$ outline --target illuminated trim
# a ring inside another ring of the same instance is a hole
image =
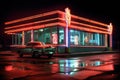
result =
[[[7,29],[17,28],[23,26],[31,25],[39,23],[41,23],[49,21],[56,20],[60,18],[54,18],[52,19],[51,19],[39,21],[28,23],[23,24],[14,26],[4,28]]]
[[[108,42],[107,34],[105,34],[105,46],[108,47],[108,45],[107,40]]]
[[[86,18],[80,17],[79,15],[79,17],[71,14],[71,17],[74,18],[88,22],[100,25],[106,27],[109,25],[107,24],[93,20]],[[64,15],[64,12],[60,11],[57,12],[61,15]]]
[[[33,29],[37,29],[46,27],[50,26],[54,26],[59,25],[65,27],[66,27],[66,24],[64,23],[59,23],[58,22],[54,23],[46,24],[44,25],[32,26],[21,28],[14,30],[6,30],[5,33],[13,33],[17,32],[30,30]],[[69,28],[74,28],[75,29],[82,30],[90,32],[95,32],[100,33],[109,34],[109,32],[103,31],[98,30],[89,28],[82,27],[78,26],[80,27],[74,25],[70,25],[72,26],[69,26]]]
[[[73,21],[71,21],[71,23],[81,25],[86,26],[92,28],[94,28],[107,31],[107,29],[96,26],[94,26],[82,23]]]
[[[65,8],[65,15],[66,25],[67,23],[69,27],[71,22],[71,18],[70,9],[69,8]]]
[[[69,32],[68,27],[69,27],[71,22],[71,18],[70,9],[69,8],[65,8],[65,17],[66,25],[65,32],[66,38],[65,36],[66,40],[66,47],[67,47],[71,46],[68,44],[70,44],[69,39]]]
[[[111,22],[108,26],[108,30],[109,34],[112,34],[113,30],[113,27]]]
[[[23,18],[10,21],[6,22],[5,21],[5,25],[11,24],[23,21],[28,20],[35,18],[46,16],[58,13],[64,15],[64,12],[57,10],[55,11],[47,12],[45,13],[36,15]],[[74,18],[78,19],[92,23],[101,25],[106,27],[107,26],[109,25],[107,24],[106,24],[96,21],[86,18],[80,17],[73,15],[70,16],[73,18]]]
[[[31,16],[27,17],[14,20],[6,22],[5,21],[5,25],[11,24],[23,21],[33,19],[40,17],[42,17],[54,14],[58,13],[58,10],[54,11],[44,13]]]
[[[81,30],[85,31],[92,32],[100,33],[109,34],[109,32],[103,31],[98,30],[94,29],[87,28],[75,26],[76,25],[72,25],[70,26],[69,27],[69,28],[78,29],[76,30]],[[60,23],[58,24],[65,27],[67,25],[64,23]]]
[[[14,30],[6,30],[5,33],[12,33],[24,31],[32,30],[33,28],[33,30],[36,29],[44,28],[50,26],[55,26],[59,24],[57,23],[49,23],[51,24],[40,25],[32,27],[34,26],[32,26],[21,28]]]
[[[107,27],[109,25],[107,24],[106,24],[96,21],[89,19],[81,17],[80,17],[73,15],[72,16],[72,17],[78,19],[88,22],[96,24]]]
[[[5,28],[6,30],[9,29],[16,28],[24,26],[31,25],[44,22],[54,20],[62,20],[63,21],[65,19],[61,18],[55,18],[53,19],[44,20],[42,21],[38,21],[30,23],[23,24],[10,27]],[[89,27],[93,28],[91,27],[98,29],[108,31],[108,29],[102,28],[99,27],[86,24],[73,21],[71,21],[71,23],[85,26]]]
[[[49,21],[54,20],[58,20],[56,19],[64,21],[66,19],[60,18],[52,18],[54,19],[49,19],[41,21],[31,22],[33,23],[27,23],[19,25],[8,27],[5,28],[6,32],[5,30],[5,33],[9,33],[10,31],[10,33],[19,31],[23,30],[26,31],[28,29],[28,30],[33,29],[35,29],[47,27],[51,24],[56,24],[57,25],[58,24],[62,24],[62,22],[60,23],[60,22],[45,24],[46,25],[42,24],[44,25],[41,24],[39,27],[37,26],[38,27],[34,26],[35,27],[31,26],[29,27],[29,25],[31,25],[35,24]],[[90,27],[92,28],[85,28],[81,26],[82,27],[80,27],[73,25],[68,27],[74,28],[79,30],[83,30],[91,32],[94,31],[92,32],[96,32],[108,34],[108,32],[105,32],[107,29],[102,28],[95,26],[90,25],[78,22],[72,21],[71,23],[77,24],[89,27]],[[5,25],[10,24],[22,21],[31,19],[45,16],[57,13],[64,15],[64,12],[58,10],[54,11],[45,13],[32,16],[19,19],[11,21],[9,21],[4,24],[7,24]],[[86,18],[80,17],[73,15],[72,14],[72,18],[75,18],[89,22],[101,25],[107,27],[108,25],[107,24],[103,24],[103,23],[91,20]],[[17,28],[20,27],[19,30],[12,30],[13,27],[13,29],[16,28]],[[22,27],[20,26],[25,26],[26,28],[21,29]],[[66,26],[64,22],[63,21],[64,25],[63,27],[65,27]],[[93,28],[97,28],[96,29],[92,29],[93,26]],[[100,31],[100,30],[106,30],[104,31]],[[12,29],[10,30],[6,30],[8,29]],[[97,29],[101,29],[99,30],[95,30]],[[29,28],[27,28],[28,26]]]

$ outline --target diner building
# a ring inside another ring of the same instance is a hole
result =
[[[110,50],[108,49],[112,48],[112,24],[106,24],[101,22],[86,18],[78,16],[75,15],[70,13],[70,9],[66,7],[65,11],[62,11],[58,10],[46,12],[30,16],[25,17],[18,19],[5,22],[5,33],[12,36],[11,39],[11,46],[23,46],[27,44],[28,42],[33,41],[40,41],[46,43],[44,44],[49,44],[55,46],[56,48],[56,52],[57,54],[61,54],[66,52],[70,53],[94,51],[101,51]]]

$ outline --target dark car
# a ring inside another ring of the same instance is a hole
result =
[[[23,55],[28,54],[29,54],[33,57],[47,56],[49,57],[47,58],[51,58],[55,52],[55,47],[54,47],[51,45],[46,45],[46,44],[42,42],[37,41],[35,42],[28,42],[26,46],[21,47],[17,48],[17,51],[20,57],[23,57]]]

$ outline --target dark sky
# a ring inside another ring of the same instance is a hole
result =
[[[42,11],[45,10],[61,8],[64,12],[64,8],[67,7],[69,7],[71,9],[71,13],[76,15],[88,18],[99,21],[105,23],[110,24],[108,23],[112,22],[114,27],[114,31],[115,39],[117,38],[118,41],[118,39],[117,37],[120,37],[119,35],[116,36],[116,33],[120,32],[119,30],[120,22],[119,24],[120,18],[120,13],[119,11],[120,5],[118,1],[120,0],[0,0],[0,31],[1,29],[0,34],[4,32],[3,30],[4,26],[4,21],[5,21],[21,17],[26,16],[32,14],[37,14],[37,13]]]

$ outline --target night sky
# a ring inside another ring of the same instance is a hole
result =
[[[119,46],[119,43],[118,45],[120,38],[120,30],[120,15],[119,17],[120,13],[119,10],[120,6],[119,2],[116,0],[0,0],[0,44],[4,45],[9,44],[8,39],[9,41],[8,35],[4,34],[4,22],[10,20],[27,16],[34,14],[40,13],[41,11],[48,10],[60,9],[64,11],[65,6],[66,7],[69,7],[71,9],[71,13],[79,16],[88,18],[102,22],[108,24],[109,24],[111,21],[114,27],[113,34],[113,39],[114,43],[112,43],[116,46]]]

